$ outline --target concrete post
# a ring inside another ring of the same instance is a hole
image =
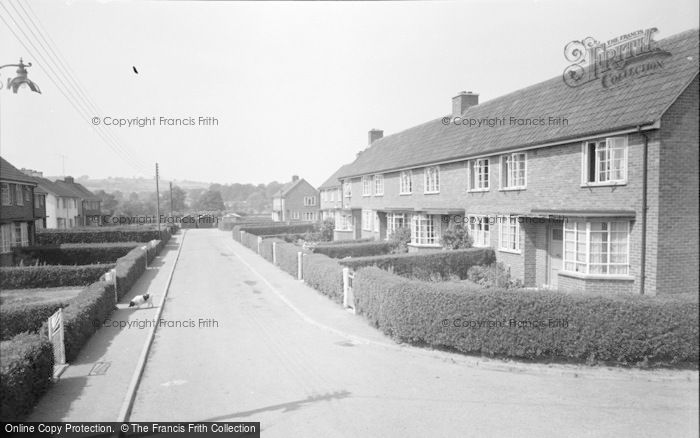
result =
[[[260,254],[261,254],[261,249],[262,239],[263,241],[262,237],[259,237],[258,235],[257,240],[257,253]]]
[[[302,261],[302,255],[303,253],[299,251],[298,253],[297,251],[297,260],[298,274],[297,279],[299,280],[303,280],[303,276],[302,267],[303,266]]]
[[[277,257],[276,250],[277,242],[272,242],[272,261],[273,265],[277,265]]]
[[[343,279],[343,307],[348,307],[348,300],[349,278],[349,269],[348,267],[344,267],[342,271]]]

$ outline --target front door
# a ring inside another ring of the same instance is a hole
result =
[[[550,229],[549,249],[548,253],[549,259],[549,268],[548,283],[550,288],[556,289],[558,286],[558,274],[562,267],[563,241],[563,230],[561,226],[555,226]]]

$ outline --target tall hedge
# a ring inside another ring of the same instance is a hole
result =
[[[495,254],[492,248],[471,248],[460,250],[446,250],[421,253],[410,253],[346,259],[338,260],[341,264],[355,270],[363,267],[374,266],[387,270],[404,277],[428,280],[438,278],[448,278],[455,275],[461,279],[466,279],[469,268],[478,265],[488,265],[495,262]]]
[[[13,421],[22,421],[31,411],[40,398],[48,389],[52,381],[54,361],[52,347],[47,338],[37,334],[21,333],[9,340],[0,342],[0,385],[0,421],[6,422]]]
[[[6,340],[24,331],[36,332],[48,318],[60,308],[64,308],[69,305],[71,299],[52,300],[48,302],[32,303],[13,303],[0,305],[0,340]]]
[[[286,242],[282,239],[274,238],[266,238],[262,241],[261,248],[261,256],[267,260],[272,263],[273,261],[273,242],[278,244]]]
[[[385,241],[373,241],[369,242],[349,243],[340,243],[333,245],[329,244],[319,245],[314,248],[314,253],[323,254],[329,257],[339,259],[347,257],[365,257],[383,255],[388,254],[392,248],[392,243]]]
[[[338,303],[342,303],[343,297],[343,266],[333,259],[321,254],[305,254],[302,259],[302,269],[304,281],[315,289],[328,296]]]
[[[171,235],[171,227],[165,225],[160,233],[155,229],[148,227],[99,227],[75,229],[47,230],[36,231],[36,241],[37,245],[57,245],[69,243],[94,243],[117,242],[147,242],[153,240],[163,240],[167,241]]]
[[[22,260],[23,265],[32,265],[36,263],[52,265],[83,265],[103,263],[114,263],[118,258],[123,256],[135,247],[142,244],[138,242],[113,242],[109,243],[71,244],[54,245],[17,247],[13,248],[15,260]]]
[[[276,246],[277,263],[280,268],[296,278],[298,273],[298,257],[297,253],[300,252],[305,253],[306,251],[295,245],[287,243],[278,243]]]
[[[516,358],[594,363],[600,361],[618,365],[647,364],[669,364],[698,366],[699,327],[697,292],[673,297],[654,297],[631,295],[594,295],[546,291],[474,290],[460,283],[436,283],[405,279],[371,266],[357,271],[354,281],[355,308],[367,317],[371,323],[401,341],[455,349],[464,353]]]
[[[73,286],[84,286],[96,281],[106,272],[115,267],[115,264],[97,264],[93,265],[67,266],[54,266],[50,265],[19,267],[4,267],[0,268],[0,289],[7,289],[43,288]]]
[[[232,231],[233,240],[240,241],[240,230],[257,236],[296,233],[314,232],[315,228],[315,224],[311,223],[298,224],[288,225],[284,223],[275,223],[268,225],[235,225]]]

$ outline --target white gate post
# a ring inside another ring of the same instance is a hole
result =
[[[343,279],[343,307],[348,307],[348,301],[349,279],[349,269],[348,267],[344,267],[342,271]]]
[[[63,313],[63,308],[59,308],[54,314],[49,317],[48,322],[48,336],[53,348],[54,361],[56,365],[62,365],[66,363],[65,354],[64,334]]]
[[[303,266],[302,261],[302,252],[298,251],[300,252],[297,252],[297,267],[298,272],[297,279],[299,280],[303,280],[303,276],[302,267]]]
[[[273,265],[277,265],[277,259],[276,248],[277,242],[272,241],[272,261]]]
[[[240,234],[240,243],[243,243],[244,235],[245,231],[242,231],[241,229]]]
[[[110,272],[113,278],[114,284],[115,304],[116,305],[117,304],[119,300],[118,293],[117,284],[117,280],[116,267],[110,271]]]
[[[141,247],[141,248],[145,253],[145,265],[146,271],[148,268],[148,244]]]
[[[257,236],[257,253],[260,254],[261,252],[262,237]]]

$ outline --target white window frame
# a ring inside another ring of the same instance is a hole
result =
[[[383,196],[384,194],[384,178],[382,174],[378,174],[373,176],[374,182],[374,195],[377,196]]]
[[[19,184],[14,184],[15,190],[15,205],[20,206],[24,206],[24,193],[23,186]]]
[[[478,215],[468,215],[468,221],[467,228],[473,240],[473,247],[487,247],[491,246],[491,224],[488,216]]]
[[[411,244],[417,246],[430,246],[439,247],[440,245],[441,231],[441,222],[439,219],[439,215],[419,214],[413,214],[411,220]]]
[[[514,153],[506,154],[500,156],[499,174],[499,190],[522,190],[527,188],[527,152],[516,152]],[[522,184],[513,184],[513,176],[518,173],[521,169],[523,174]],[[518,159],[517,162],[523,164],[515,169],[513,165],[515,157],[522,156],[522,161]]]
[[[362,195],[363,197],[367,197],[372,195],[372,178],[369,176],[362,176]]]
[[[440,192],[440,170],[439,166],[432,166],[424,168],[424,194],[436,194]]]
[[[300,212],[295,210],[291,212],[291,219],[294,220],[300,220]]]
[[[9,183],[2,182],[4,183],[0,183],[1,201],[1,205],[6,206],[11,206],[12,204],[12,198],[11,191]]]
[[[627,184],[628,176],[628,136],[620,136],[618,137],[610,137],[600,140],[583,142],[581,146],[581,186],[603,186]],[[601,179],[601,172],[607,172],[609,176],[614,171],[609,168],[605,170],[601,169],[602,164],[599,158],[599,152],[602,150],[608,158],[606,162],[612,162],[612,156],[616,150],[622,150],[621,169],[619,169],[621,177],[617,179]],[[589,145],[594,145],[594,178],[592,182],[590,179],[590,158]]]
[[[596,277],[613,278],[618,277],[631,278],[630,271],[630,238],[631,224],[629,220],[612,220],[608,221],[600,220],[589,220],[587,221],[565,221],[563,231],[563,241],[562,272],[587,277]],[[607,257],[607,263],[591,263],[591,225],[594,223],[607,223],[606,251],[604,253]],[[625,243],[626,249],[625,254],[626,263],[611,262],[612,248],[613,243],[612,234],[616,231],[613,231],[612,223],[619,224],[626,223],[624,234],[626,236]],[[576,259],[577,249],[580,244],[579,235],[585,236],[585,242],[583,242],[585,253],[585,261],[579,261]],[[591,273],[591,265],[604,266],[606,271],[603,273],[597,272]],[[626,272],[620,272],[610,273],[611,267],[623,267]],[[570,260],[567,256],[567,252],[573,252],[573,260]],[[568,239],[567,233],[573,233],[574,239]],[[573,245],[573,251],[568,250],[567,244]],[[579,225],[584,225],[585,229],[581,230]],[[568,265],[573,263],[573,270]]]
[[[491,175],[490,162],[490,158],[482,158],[480,159],[470,160],[467,165],[467,179],[468,183],[467,190],[470,192],[478,192],[489,191],[490,187],[490,181]]]
[[[343,183],[343,193],[344,197],[349,198],[352,196],[352,185],[351,181],[348,181]]]
[[[362,230],[365,231],[371,231],[373,230],[372,221],[372,216],[373,211],[371,210],[364,210],[363,208],[362,213]]]
[[[314,196],[304,196],[304,206],[315,206],[316,204],[316,197]]]
[[[387,240],[397,229],[412,225],[411,224],[410,219],[410,215],[405,213],[387,213]],[[399,227],[399,221],[401,224]]]
[[[375,233],[379,233],[380,231],[380,225],[379,212],[377,211],[375,211],[373,221],[374,219],[373,226],[373,230]]]
[[[499,216],[498,220],[499,242],[498,247],[499,251],[521,254],[520,231],[520,223],[517,216]],[[509,236],[507,240],[503,238],[506,234]],[[514,240],[511,240],[511,234],[512,236]],[[514,226],[514,232],[512,231]]]
[[[399,179],[399,185],[400,183],[399,192],[400,195],[408,195],[412,194],[412,180],[413,174],[412,170],[406,170],[400,172]]]
[[[14,224],[9,223],[0,225],[0,253],[12,253],[13,236],[13,232]]]

